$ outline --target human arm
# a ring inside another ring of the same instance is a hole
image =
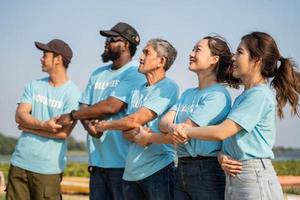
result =
[[[186,124],[179,124],[176,128],[176,132],[178,132],[181,137],[185,137],[190,138],[205,140],[214,141],[222,141],[229,137],[230,137],[239,132],[242,128],[240,125],[229,119],[226,119],[221,123],[217,125],[206,126],[202,127],[192,127]]]
[[[55,132],[62,127],[61,125],[57,124],[57,117],[55,117],[46,121],[42,121],[35,118],[31,115],[32,109],[32,107],[30,103],[19,103],[18,106],[16,110],[15,119],[16,123],[23,127],[36,130],[44,130],[50,132]]]
[[[103,118],[107,116],[115,114],[119,112],[127,106],[127,104],[117,98],[113,97],[108,97],[108,98],[93,105],[87,106],[81,106],[80,110],[74,111],[70,113],[62,115],[61,116],[58,121],[59,124],[64,125],[69,124],[74,120],[87,120]]]
[[[65,126],[61,128],[54,132],[52,132],[44,130],[32,129],[20,126],[19,125],[19,129],[23,130],[25,132],[29,132],[29,133],[37,135],[48,138],[62,139],[66,139],[71,133],[76,124],[76,122],[73,123],[73,124]]]
[[[224,154],[223,152],[219,152],[217,157],[218,159],[218,161],[224,171],[228,174],[232,176],[234,176],[239,173],[241,172],[242,168],[242,163],[236,160],[235,160],[228,155]]]
[[[148,122],[149,122],[157,117],[156,113],[149,109],[145,107],[141,107],[138,111],[119,120],[109,121],[101,121],[96,124],[96,130],[100,132],[103,132],[107,130],[120,130],[124,131],[136,128],[145,124]]]

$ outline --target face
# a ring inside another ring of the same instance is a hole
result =
[[[140,55],[140,59],[139,72],[140,72],[144,74],[149,73],[149,72],[154,70],[162,66],[162,58],[158,56],[157,52],[156,52],[151,44],[147,44],[147,45],[143,50],[141,57]]]
[[[56,61],[57,63],[57,57],[54,57],[54,54],[51,52],[43,52],[43,55],[40,60],[42,65],[42,71],[45,72],[51,72],[55,67]]]
[[[233,75],[235,78],[239,78],[243,80],[252,74],[254,70],[255,62],[253,59],[251,59],[249,50],[246,47],[243,41],[242,40],[238,47],[236,53],[233,57]]]
[[[103,54],[101,55],[103,62],[114,61],[121,57],[120,56],[124,47],[126,42],[125,39],[119,36],[115,37],[108,37],[106,38],[105,47]]]
[[[195,72],[209,69],[214,63],[216,63],[215,58],[216,60],[216,56],[211,55],[211,52],[208,45],[208,39],[202,39],[197,43],[190,54],[189,63],[189,68],[190,70]]]

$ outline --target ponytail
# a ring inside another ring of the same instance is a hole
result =
[[[296,72],[295,71],[295,64],[290,58],[286,58],[280,57],[279,60],[280,64],[279,68],[278,68],[273,80],[271,81],[271,85],[276,91],[276,98],[277,102],[278,114],[280,118],[283,118],[284,114],[283,113],[283,109],[288,101],[291,106],[291,114],[299,116],[298,106],[300,85],[300,74]]]

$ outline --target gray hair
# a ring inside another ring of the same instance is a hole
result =
[[[158,56],[163,57],[167,60],[166,61],[164,68],[166,72],[171,66],[175,60],[177,55],[177,51],[170,42],[167,41],[159,38],[155,38],[148,41],[148,44],[150,44],[158,55]]]

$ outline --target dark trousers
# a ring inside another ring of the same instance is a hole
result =
[[[123,181],[123,189],[125,200],[170,200],[174,199],[173,183],[174,175],[174,163],[172,163],[148,177],[142,180],[136,181]]]
[[[174,191],[175,200],[224,200],[225,184],[225,175],[218,162],[216,158],[211,158],[204,160],[184,160],[179,158],[178,166],[176,170],[175,176]]]
[[[93,167],[89,167],[90,175],[90,200],[123,200],[122,179],[123,174],[124,172],[124,168],[107,168]]]
[[[62,174],[47,175],[36,173],[11,165],[9,170],[6,197],[7,200],[61,200],[62,198],[61,194],[60,185],[62,178]]]

